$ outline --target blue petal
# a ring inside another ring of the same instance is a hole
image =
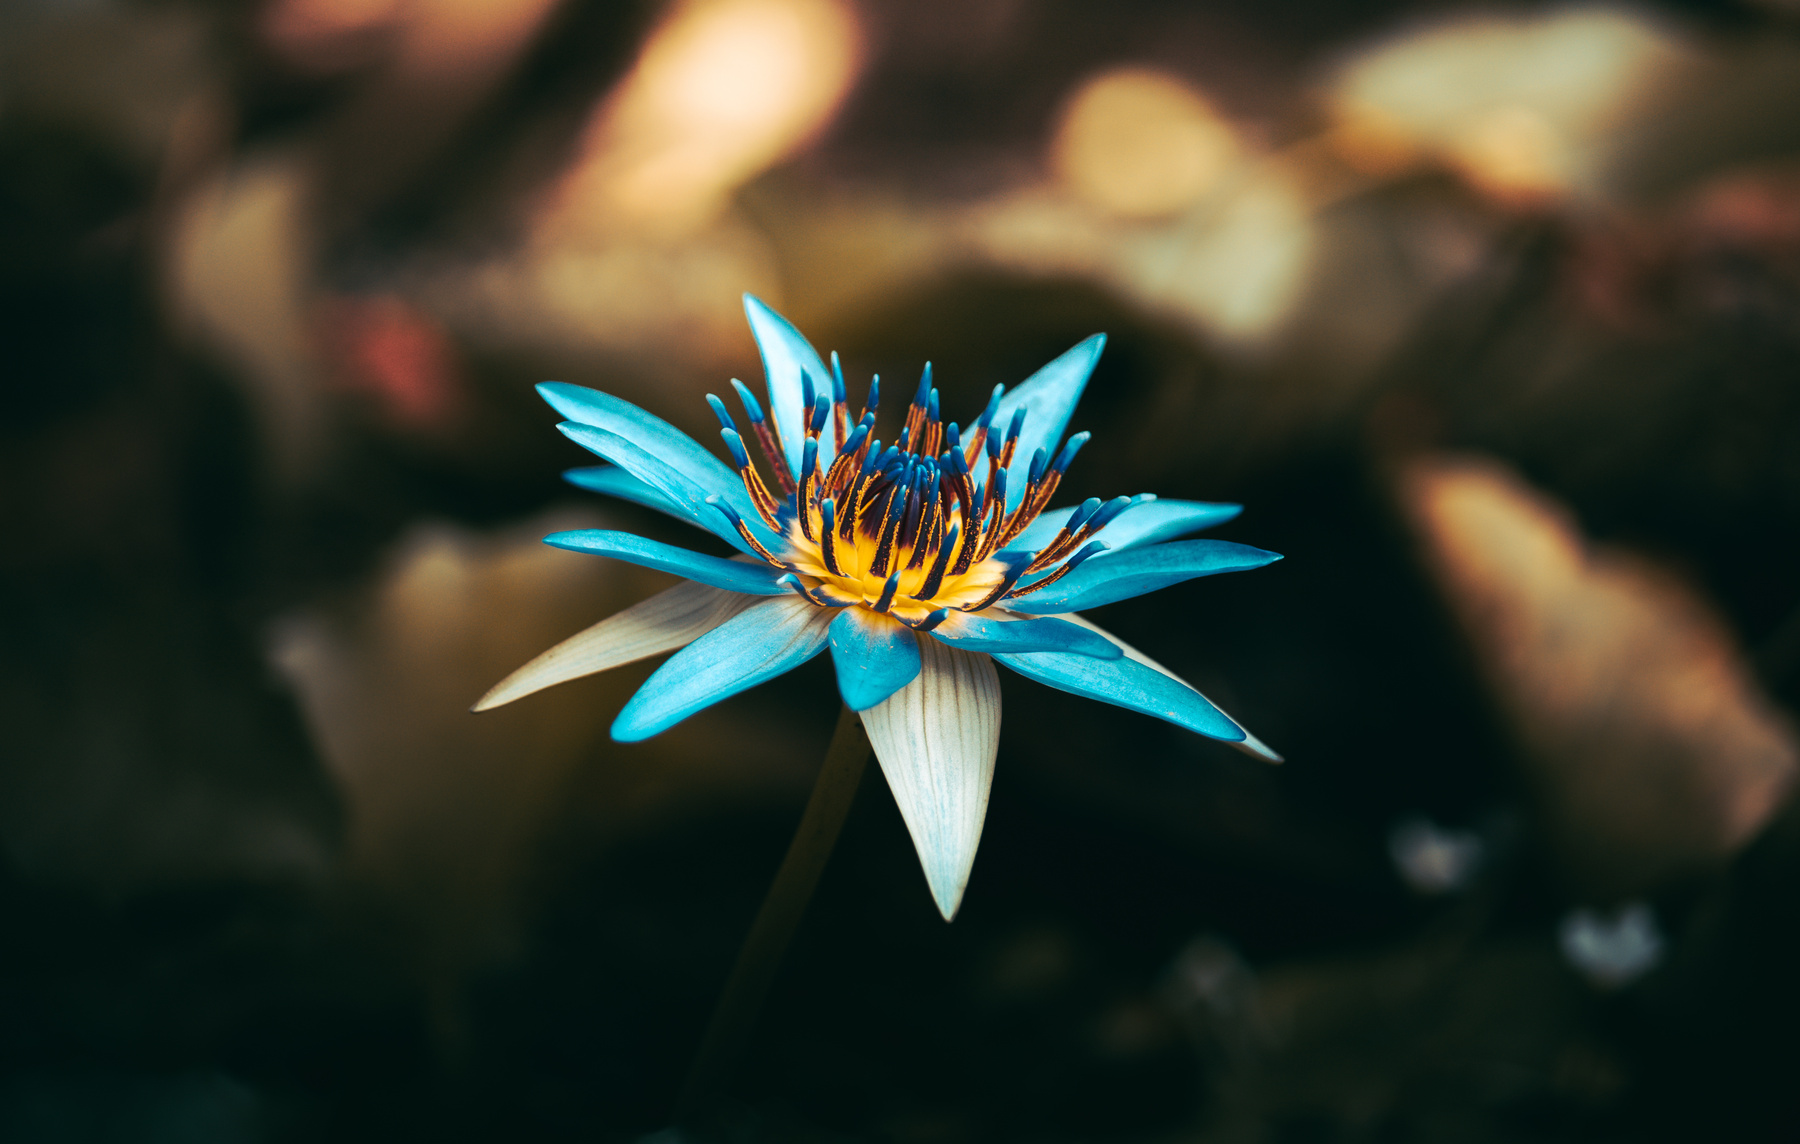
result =
[[[771,410],[775,417],[792,476],[799,480],[805,437],[805,421],[810,414],[804,407],[802,374],[812,374],[815,394],[832,394],[833,380],[816,351],[791,323],[753,295],[744,294],[744,308],[763,361]],[[823,455],[830,452],[829,439],[821,438],[821,470],[835,457]]]
[[[1094,538],[1105,542],[1110,551],[1096,555],[1095,559],[1114,559],[1121,550],[1167,541],[1232,520],[1243,511],[1239,504],[1153,499],[1135,503],[1097,533]]]
[[[1227,541],[1189,540],[1133,549],[1116,555],[1091,559],[1046,589],[1020,597],[1007,607],[1037,615],[1084,610],[1129,598],[1201,576],[1261,567],[1282,558],[1279,554]]]
[[[544,543],[568,550],[602,555],[667,572],[729,591],[766,596],[788,595],[788,589],[778,581],[785,571],[766,564],[745,562],[695,552],[620,531],[589,529],[558,532],[545,537]]]
[[[1027,410],[1008,486],[1008,510],[1015,508],[1023,496],[1027,483],[1019,461],[1028,463],[1036,449],[1043,448],[1047,458],[1053,458],[1075,408],[1104,347],[1107,335],[1096,333],[1046,365],[1002,398],[992,424],[996,432],[1005,432],[1018,408]],[[985,455],[977,462],[978,478],[985,479],[987,461]]]
[[[729,516],[705,501],[711,491],[693,481],[679,470],[620,435],[604,429],[574,422],[561,422],[557,428],[567,437],[598,455],[612,461],[665,497],[685,519],[723,539],[745,553],[755,555],[754,551],[738,533]],[[765,547],[779,546],[751,508],[751,515],[738,514],[755,530]],[[736,509],[740,500],[720,495]],[[741,503],[748,505],[747,493]]]
[[[738,474],[680,430],[627,401],[593,389],[562,383],[543,383],[536,386],[541,397],[572,422],[601,432],[582,432],[571,426],[560,426],[567,436],[621,467],[689,510],[690,519],[741,548],[745,547],[723,515],[703,503],[708,495],[719,494],[744,519],[759,527],[760,519]]]
[[[649,738],[708,706],[786,672],[817,655],[825,646],[829,611],[792,596],[757,605],[708,632],[669,659],[640,688],[614,722],[610,733],[616,741],[631,742]]]
[[[683,507],[648,484],[615,465],[601,465],[569,469],[562,474],[565,481],[586,490],[608,495],[660,511],[683,520],[689,520],[690,516]]]
[[[1235,504],[1162,499],[1144,494],[1093,537],[1103,540],[1112,554],[1125,549],[1169,540],[1231,520],[1242,512],[1242,506]],[[1037,551],[1054,539],[1078,505],[1045,511],[1003,550]],[[1106,558],[1109,554],[1104,552],[1095,558]]]
[[[626,438],[645,452],[661,460],[710,493],[742,484],[736,474],[719,458],[671,424],[618,397],[588,388],[560,382],[545,382],[536,387],[540,395],[568,420],[599,428]]]
[[[993,658],[1024,676],[1054,688],[1160,718],[1207,737],[1232,742],[1244,741],[1246,732],[1192,688],[1177,679],[1129,658],[1104,660],[1089,656],[1049,652],[1028,654],[997,654]]]
[[[1119,659],[1123,654],[1119,646],[1097,633],[1059,619],[1047,618],[1006,621],[964,613],[953,613],[929,634],[945,643],[967,651],[992,653],[1063,652],[1106,659]]]
[[[918,638],[909,627],[889,617],[857,606],[843,609],[829,626],[829,640],[841,695],[850,709],[860,712],[875,706],[914,680],[922,670]]]

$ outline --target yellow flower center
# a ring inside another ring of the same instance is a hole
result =
[[[786,542],[776,552],[758,540],[744,520],[736,520],[739,533],[761,557],[793,574],[795,589],[823,607],[864,606],[926,631],[950,610],[977,611],[1052,583],[1080,560],[1077,550],[1113,513],[1089,511],[1033,553],[1004,550],[1042,513],[1086,434],[1076,435],[1052,463],[1041,449],[1033,455],[1022,494],[1010,499],[1006,488],[1025,419],[1021,410],[1003,433],[993,424],[1000,390],[966,439],[939,420],[937,391],[929,386],[929,366],[896,444],[885,449],[871,437],[875,410],[867,406],[852,430],[839,378],[836,400],[822,394],[811,403],[799,481],[794,481],[777,428],[741,387],[757,438],[784,495],[773,493],[750,460],[721,403],[712,398],[751,501],[766,524]],[[829,464],[821,466],[825,433],[832,433]],[[1048,572],[1021,586],[1023,576]]]

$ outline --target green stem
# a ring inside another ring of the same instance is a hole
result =
[[[743,1053],[760,1010],[837,839],[854,798],[871,749],[859,717],[844,706],[805,811],[785,857],[746,938],[711,1019],[677,1105],[675,1123],[690,1126],[710,1109]]]

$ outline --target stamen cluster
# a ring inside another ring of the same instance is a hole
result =
[[[707,399],[722,424],[721,433],[757,512],[782,543],[769,546],[718,497],[708,499],[731,519],[741,537],[769,563],[787,570],[789,587],[824,607],[865,606],[925,631],[938,626],[952,610],[974,612],[1026,595],[1058,580],[1106,545],[1089,539],[1132,502],[1130,497],[1084,502],[1050,541],[1032,553],[1006,550],[1043,511],[1089,433],[1075,434],[1051,459],[1044,448],[1035,449],[1024,474],[1024,491],[1008,509],[1008,489],[1027,412],[1018,408],[1004,429],[996,425],[1005,388],[1000,385],[967,434],[940,419],[939,396],[927,364],[897,440],[889,446],[872,437],[879,400],[879,376],[872,379],[865,404],[852,425],[841,364],[834,352],[830,393],[816,392],[812,376],[803,376],[803,407],[808,413],[797,482],[775,420],[740,381],[732,382],[777,486],[773,491],[758,471],[724,402],[710,393]]]

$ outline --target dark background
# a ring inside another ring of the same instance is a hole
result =
[[[663,586],[657,575],[541,547],[544,532],[599,523],[693,543],[655,514],[582,496],[557,477],[582,459],[529,388],[549,376],[614,391],[700,434],[706,391],[761,376],[738,295],[768,298],[862,382],[933,365],[954,418],[1096,330],[1111,338],[1073,427],[1095,433],[1064,488],[1068,499],[1142,492],[1247,505],[1218,535],[1285,553],[1283,563],[1109,607],[1096,618],[1200,687],[1288,758],[1272,768],[1164,724],[1004,677],[1003,741],[983,843],[960,916],[939,919],[892,800],[873,767],[711,1134],[733,1142],[1794,1140],[1800,820],[1791,799],[1800,685],[1800,12],[1785,0],[1612,9],[1438,4],[699,0],[685,7],[575,0],[10,0],[0,13],[0,1138],[8,1141],[637,1140],[663,1128],[713,1002],[797,821],[838,703],[823,658],[641,745],[612,744],[605,727],[652,664],[577,682],[479,717],[467,705],[537,651]]]

